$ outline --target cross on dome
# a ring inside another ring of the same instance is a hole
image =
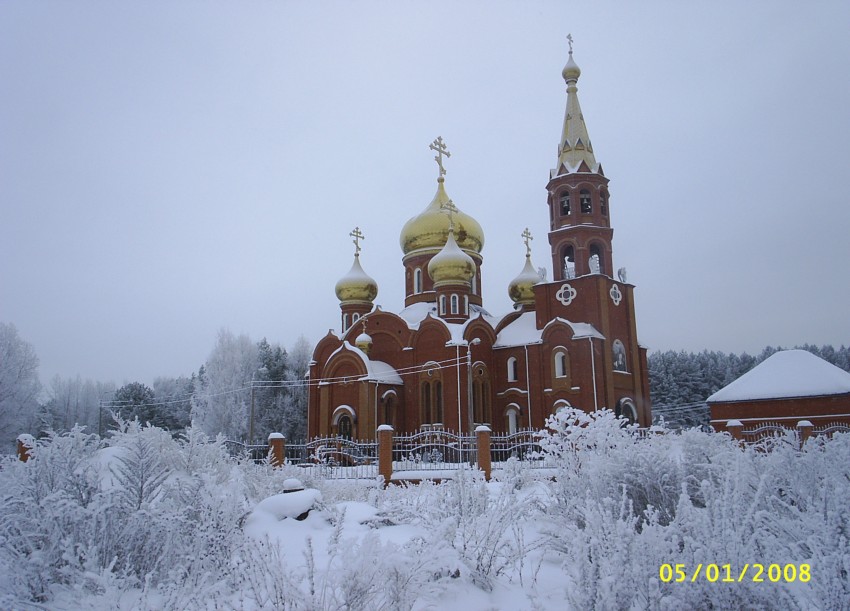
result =
[[[528,227],[526,227],[524,231],[521,235],[525,243],[527,251],[527,256],[530,256],[531,252],[530,242],[534,239]]]
[[[449,218],[449,230],[452,231],[454,230],[453,219],[453,214],[460,212],[451,199],[450,199],[441,205],[441,210],[448,214]]]
[[[571,33],[568,33],[567,38],[569,46],[569,54],[571,55],[573,52],[573,39]]]
[[[359,228],[360,227],[356,227],[349,235],[354,238],[353,242],[355,246],[355,256],[359,256],[361,249],[359,242],[361,239],[365,239],[364,235]]]
[[[429,148],[437,153],[434,159],[438,163],[439,169],[439,177],[441,178],[447,173],[443,165],[443,154],[447,158],[451,158],[451,154],[448,150],[440,135],[434,142],[429,145]]]

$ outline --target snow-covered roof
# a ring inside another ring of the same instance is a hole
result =
[[[536,314],[532,312],[525,312],[501,330],[494,345],[495,348],[526,345],[541,342],[544,330],[550,325],[559,322],[568,325],[573,331],[573,339],[581,339],[589,337],[604,339],[603,335],[590,323],[575,323],[562,318],[556,318],[548,322],[543,329],[536,329]]]
[[[409,328],[416,330],[421,322],[430,314],[436,319],[441,320],[438,315],[437,306],[436,302],[419,302],[406,307],[397,314],[407,323]],[[469,304],[470,312],[470,317],[468,322],[461,325],[455,325],[461,327],[479,316],[487,322],[493,327],[497,324],[498,319],[494,317],[484,308],[475,304]],[[451,322],[446,324],[451,327]]]
[[[366,375],[359,380],[375,381],[386,384],[401,385],[403,384],[402,378],[394,368],[385,362],[370,359],[363,351],[356,347],[351,345],[348,341],[344,341],[341,346],[334,351],[328,358],[328,363],[336,355],[344,350],[350,352],[361,359],[365,366],[366,370]]]
[[[746,401],[753,400],[832,395],[850,393],[850,374],[805,350],[788,350],[775,353],[757,366],[708,398],[708,402]]]

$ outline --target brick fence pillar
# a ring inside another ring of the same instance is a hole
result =
[[[384,488],[390,483],[393,471],[392,466],[393,459],[392,455],[393,445],[393,436],[394,430],[392,426],[384,424],[379,426],[377,430],[378,450],[378,469],[379,475],[383,480]]]
[[[35,440],[30,434],[22,434],[17,437],[17,455],[20,461],[27,462],[31,456],[31,452],[35,445]]]
[[[728,420],[726,427],[731,436],[740,443],[743,443],[743,435],[742,431],[743,427],[742,423],[738,420]]]
[[[798,438],[799,440],[800,449],[802,449],[807,440],[811,437],[813,425],[810,421],[806,420],[802,420],[797,423]]]
[[[269,450],[269,461],[273,467],[283,467],[285,460],[285,437],[280,433],[271,433],[268,438]]]
[[[475,429],[476,437],[478,466],[484,473],[485,479],[489,482],[491,475],[491,445],[490,441],[491,435],[491,429],[485,425],[480,425]]]

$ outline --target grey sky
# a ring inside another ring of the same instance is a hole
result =
[[[610,180],[615,267],[625,266],[637,287],[638,331],[643,344],[652,349],[757,351],[767,344],[850,343],[849,216],[845,178],[850,170],[850,2],[723,2],[593,3],[581,2],[6,2],[0,3],[0,320],[13,323],[39,354],[43,381],[57,374],[121,382],[192,373],[206,359],[220,326],[290,346],[301,333],[313,343],[339,322],[333,284],[350,268],[353,249],[348,233],[358,224],[366,235],[361,263],[380,285],[377,303],[394,312],[402,307],[401,225],[431,202],[437,170],[428,143],[441,134],[452,152],[445,187],[457,205],[478,220],[486,233],[483,286],[485,305],[494,315],[510,310],[506,284],[523,268],[523,227],[532,228],[534,264],[550,268],[544,187],[555,158],[566,99],[561,70],[567,58],[566,34],[572,32],[580,68],[579,97],[597,157]]]

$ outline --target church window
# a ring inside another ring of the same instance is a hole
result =
[[[570,196],[569,192],[565,192],[560,195],[560,210],[561,216],[567,216],[571,213],[570,200]]]
[[[606,193],[602,192],[600,194],[600,205],[601,213],[603,216],[607,216],[607,197]]]
[[[469,315],[469,299],[468,295],[464,295],[464,315]]]
[[[570,279],[575,277],[575,260],[574,249],[572,245],[568,245],[563,249],[562,254],[564,268],[563,269],[564,273],[563,275],[564,279]]]
[[[598,244],[592,244],[590,248],[590,263],[591,273],[605,274],[606,270],[604,269],[601,249]]]
[[[489,381],[485,367],[480,367],[475,370],[473,381],[473,420],[476,425],[490,423],[489,388]]]
[[[450,300],[451,314],[459,314],[459,299],[457,294],[452,294]]]
[[[337,436],[347,439],[351,439],[353,430],[353,427],[351,417],[348,415],[343,415],[338,418],[337,424]]]
[[[617,403],[615,407],[615,415],[620,418],[626,419],[630,424],[634,424],[637,420],[637,416],[634,402],[628,398],[622,398]]]
[[[421,403],[422,419],[423,423],[431,423],[431,385],[428,381],[422,383],[421,392]]]
[[[434,387],[433,397],[432,422],[435,423],[443,423],[442,387],[441,382],[438,380],[433,383]]]
[[[518,432],[519,428],[520,415],[519,406],[513,404],[507,408],[505,415],[508,433],[512,435]]]
[[[414,294],[420,294],[422,291],[422,272],[421,268],[415,268],[413,276],[413,285],[414,283],[413,290]]]
[[[355,313],[353,314],[352,315],[352,325],[357,322],[360,318],[360,314],[359,313]]]
[[[613,344],[613,367],[614,371],[624,372],[628,372],[626,352],[624,345],[621,340],[616,339]]]
[[[442,294],[439,298],[439,311],[440,315],[445,315],[446,313],[446,296]]]
[[[473,274],[472,278],[471,279],[471,293],[473,294],[477,294],[478,292],[477,279],[477,274]]]
[[[556,378],[565,378],[569,377],[569,366],[568,355],[565,350],[561,349],[556,351],[554,354],[554,370]]]
[[[517,382],[517,372],[518,370],[516,357],[510,357],[507,362],[507,376],[509,382]]]
[[[589,191],[583,188],[580,192],[580,205],[582,214],[590,214],[592,211],[591,199],[591,195]]]
[[[348,314],[344,313],[342,317],[342,330],[343,332],[347,331],[349,327],[348,318]]]

